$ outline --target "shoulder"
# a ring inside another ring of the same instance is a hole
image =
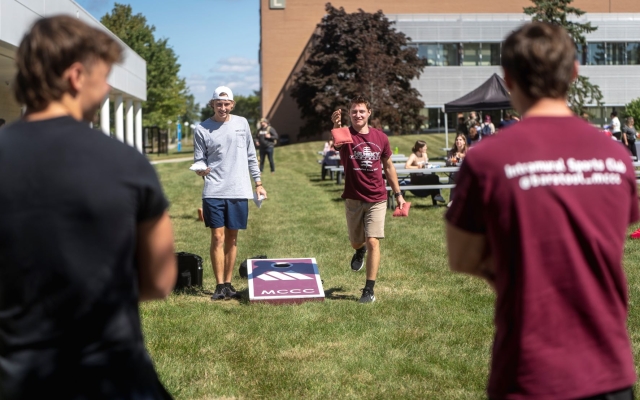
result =
[[[213,122],[211,118],[207,118],[207,119],[203,121],[196,125],[195,130],[197,132],[201,132],[210,130],[213,126]]]
[[[388,137],[382,130],[376,128],[370,127],[369,129],[369,133],[379,140],[384,143],[384,142],[388,143],[389,142]]]
[[[247,118],[235,115],[233,115],[232,113],[230,122],[234,124],[242,125],[246,124],[247,126],[248,124]]]

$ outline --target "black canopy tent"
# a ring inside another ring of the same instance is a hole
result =
[[[503,79],[495,73],[490,78],[477,88],[465,95],[444,105],[445,119],[446,145],[448,148],[448,134],[447,113],[452,112],[479,111],[501,110],[511,108],[509,92]]]

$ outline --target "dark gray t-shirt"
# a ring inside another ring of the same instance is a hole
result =
[[[138,267],[136,261],[136,236],[138,223],[159,217],[168,206],[153,167],[138,151],[69,117],[33,122],[19,121],[0,130],[0,282],[0,399],[77,398],[161,399],[168,396],[158,380],[151,361],[144,347],[138,310]]]

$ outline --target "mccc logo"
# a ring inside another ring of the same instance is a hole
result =
[[[316,293],[316,289],[289,289],[291,290],[284,289],[281,289],[277,290],[263,290],[261,294],[262,295],[271,295],[282,294],[280,295],[289,294],[312,294]]]

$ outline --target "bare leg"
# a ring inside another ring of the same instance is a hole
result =
[[[351,245],[353,249],[357,250],[361,248],[367,244],[365,243],[355,243],[351,242]]]
[[[218,284],[224,284],[225,256],[224,248],[225,238],[225,227],[219,228],[211,228],[211,239],[210,254],[214,275]]]
[[[367,248],[366,267],[366,280],[375,280],[377,275],[378,270],[380,261],[380,248],[379,239],[375,238],[367,238],[366,241]]]
[[[238,230],[231,230],[225,228],[224,251],[224,282],[231,282],[233,272],[236,259],[237,249],[237,240]]]

